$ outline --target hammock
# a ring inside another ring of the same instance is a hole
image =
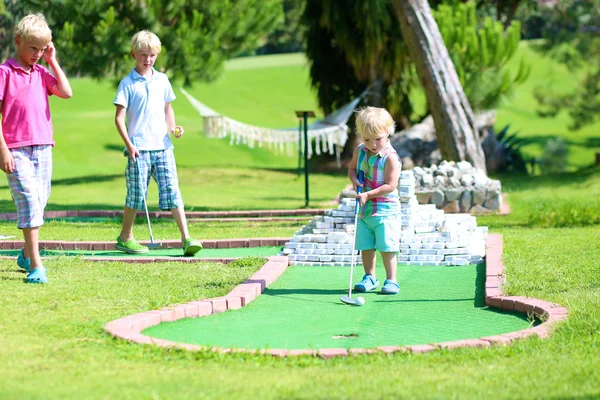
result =
[[[266,144],[269,148],[277,153],[287,152],[290,156],[297,154],[294,150],[302,151],[304,144],[304,135],[298,135],[298,128],[276,129],[257,127],[239,122],[218,113],[196,99],[181,87],[181,91],[191,104],[203,118],[204,133],[207,137],[218,138],[224,138],[230,135],[230,144],[244,144],[252,148],[256,146],[262,147]],[[368,93],[366,89],[360,96],[322,119],[313,123],[308,126],[308,157],[312,156],[313,152],[318,155],[322,153],[335,154],[339,164],[340,149],[345,145],[348,138],[348,129],[347,122],[363,97]]]

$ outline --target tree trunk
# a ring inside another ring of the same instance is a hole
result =
[[[512,0],[510,4],[506,13],[506,15],[503,22],[504,26],[504,30],[505,32],[510,25],[516,14],[518,8],[520,4],[521,0]]]
[[[399,21],[403,37],[408,47],[410,56],[415,64],[420,81],[425,91],[429,108],[435,123],[438,144],[443,159],[457,161],[467,160],[476,168],[486,171],[485,159],[479,136],[476,131],[473,113],[469,103],[464,93],[457,74],[437,25],[426,0],[392,0]]]

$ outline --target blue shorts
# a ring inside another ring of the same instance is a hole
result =
[[[374,249],[383,252],[398,252],[401,228],[401,219],[397,214],[390,216],[380,216],[359,218],[357,222],[356,233],[356,250],[370,250]]]
[[[137,161],[137,166],[128,156],[128,162],[125,173],[126,179],[127,193],[125,205],[129,208],[137,210],[144,210],[144,200],[147,196],[147,192],[151,176],[157,182],[159,193],[159,208],[162,210],[169,210],[175,208],[183,207],[183,203],[179,187],[173,148],[154,151],[140,151],[140,156]]]
[[[44,224],[44,211],[50,194],[51,186],[52,164],[52,145],[38,145],[9,149],[14,159],[14,169],[13,173],[7,175],[10,192],[17,209],[17,224],[19,229],[28,228],[35,228]]]

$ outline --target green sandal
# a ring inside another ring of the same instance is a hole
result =
[[[117,236],[117,242],[115,245],[115,249],[131,254],[141,254],[146,253],[149,251],[148,247],[142,245],[133,239],[124,242]]]

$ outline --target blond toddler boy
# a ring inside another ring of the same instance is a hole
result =
[[[398,155],[390,143],[389,136],[394,133],[395,125],[391,115],[383,108],[367,107],[356,112],[356,124],[357,130],[363,141],[355,150],[348,169],[348,176],[355,188],[362,187],[362,192],[357,195],[361,208],[356,228],[356,250],[361,250],[362,258],[365,274],[360,282],[354,286],[356,292],[366,292],[375,290],[379,285],[376,275],[376,251],[380,252],[386,272],[386,278],[381,290],[381,294],[398,294],[400,287],[396,278],[397,262],[401,225],[399,218],[400,206],[397,188],[401,165]],[[363,182],[359,182],[359,173],[364,177]]]

